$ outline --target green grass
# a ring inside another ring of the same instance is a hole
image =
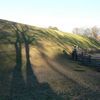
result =
[[[84,36],[79,35],[70,33],[64,32],[58,30],[54,30],[50,28],[44,28],[32,26],[27,26],[29,29],[27,33],[27,35],[31,37],[31,36],[35,38],[35,41],[30,45],[37,46],[39,41],[39,43],[43,42],[42,45],[44,45],[46,50],[48,51],[48,53],[52,54],[61,53],[64,49],[66,52],[66,53],[70,54],[74,45],[76,45],[83,49],[99,49],[100,51],[100,41],[96,41],[95,39]],[[6,27],[4,27],[3,28],[1,32],[0,30],[0,53],[1,51],[0,55],[1,59],[0,60],[0,66],[4,66],[8,65],[6,66],[11,66],[11,61],[13,66],[15,62],[15,56],[14,45],[10,44],[12,43],[7,40],[9,40],[13,42],[16,40],[16,36],[14,32],[13,33],[9,27],[7,29],[7,26],[10,26],[8,25],[14,23],[12,22],[7,21],[3,20],[0,20],[0,27],[2,27],[4,22],[5,24],[6,22]],[[19,30],[21,26],[25,26],[26,25],[22,24],[17,23],[19,28]],[[54,53],[49,53],[52,51]],[[1,52],[5,52],[4,54]],[[55,49],[54,50],[54,51],[51,50]],[[50,50],[48,49],[51,48]],[[5,68],[7,67],[3,67]],[[1,68],[2,70],[2,67]]]
[[[64,32],[58,30],[54,30],[49,28],[42,28],[33,26],[33,27],[31,26],[27,26],[30,28],[28,32],[28,34],[31,35],[29,36],[34,35],[34,37],[38,40],[36,41],[45,39],[47,40],[51,42],[51,41],[56,43],[63,47],[63,46],[67,45],[74,46],[72,45],[77,45],[81,48],[85,49],[89,48],[93,48],[100,49],[100,42],[95,40],[96,39],[86,37],[84,36],[79,35],[70,33]],[[9,28],[7,31],[7,28],[4,30],[2,31],[6,31],[9,33],[10,32]],[[3,24],[1,23],[2,21],[1,19],[0,23]],[[20,26],[23,24],[19,24]],[[12,41],[14,38],[13,36]],[[1,36],[2,34],[2,33],[0,34]],[[5,23],[5,20],[4,21]]]
[[[86,97],[84,93],[88,94],[86,100],[89,98],[92,100],[94,100],[94,98],[98,98],[95,95],[93,99],[91,99],[91,95],[88,93],[90,93],[94,95],[99,92],[94,93],[93,91],[98,88],[94,88],[99,86],[99,82],[100,84],[99,77],[100,75],[95,71],[90,69],[85,66],[78,65],[76,62],[68,59],[70,57],[66,53],[70,54],[74,45],[78,45],[80,48],[85,49],[100,49],[100,42],[95,40],[95,39],[83,36],[70,33],[64,32],[58,30],[54,30],[49,28],[44,28],[32,26],[27,26],[29,29],[27,33],[27,37],[34,37],[35,41],[29,45],[30,47],[30,56],[31,62],[33,66],[33,71],[35,74],[36,78],[39,83],[37,84],[42,87],[40,88],[36,88],[36,89],[32,94],[38,98],[37,100],[60,100],[71,100],[75,99],[73,97],[77,97],[76,99],[82,97]],[[8,99],[10,85],[11,85],[12,72],[16,64],[16,54],[14,44],[10,44],[12,43],[9,41],[15,42],[16,38],[16,36],[14,32],[12,32],[10,28],[7,28],[7,25],[11,24],[13,22],[9,22],[9,24],[6,24],[6,28],[3,28],[0,32],[0,83],[0,100],[4,100]],[[26,70],[29,74],[32,78],[32,75],[30,75],[30,72],[25,69],[26,62],[25,55],[25,48],[23,42],[22,45],[22,55],[23,63],[22,70],[21,74],[24,76]],[[2,20],[0,20],[0,27],[2,26],[2,22],[6,23],[8,21]],[[55,94],[62,95],[60,96],[68,99],[62,99],[57,97],[60,97]],[[17,23],[20,27],[25,25]],[[25,95],[25,97],[27,97],[27,91]],[[29,95],[31,91],[28,91]],[[25,100],[29,99],[25,98]],[[17,84],[17,80],[16,83],[14,84]],[[19,80],[18,83],[20,83]],[[55,98],[56,95],[57,98]],[[16,74],[15,77],[17,76]],[[31,82],[31,78],[30,79]]]

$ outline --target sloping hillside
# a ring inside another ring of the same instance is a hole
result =
[[[59,45],[61,47],[66,49],[66,51],[68,51],[66,47],[67,46],[72,46],[76,45],[80,47],[81,48],[85,49],[90,48],[100,49],[100,42],[95,40],[96,39],[86,37],[84,36],[79,35],[75,34],[68,33],[62,32],[58,30],[56,30],[49,28],[43,28],[32,26],[27,26],[29,29],[28,28],[28,32],[27,34],[31,36],[31,35],[35,37],[37,41],[41,41],[41,40],[45,41],[44,40],[52,43],[53,42],[55,44]],[[2,20],[0,22],[1,24],[0,28],[1,28],[3,27],[2,23],[5,23],[6,25],[7,28],[7,23],[10,24],[12,23],[13,25],[13,22],[5,21],[6,20]],[[9,28],[7,29],[6,27],[5,29],[3,28],[3,32],[4,30],[3,35],[5,31],[9,33],[11,33],[11,29]],[[26,25],[21,24],[18,24],[19,28],[20,26],[24,26]],[[13,34],[15,34],[14,32]]]
[[[96,72],[96,71],[91,69],[84,66],[81,66],[75,62],[68,59],[67,56],[63,52],[64,49],[69,54],[70,54],[74,45],[78,45],[80,48],[85,49],[89,48],[92,49],[100,49],[100,42],[97,41],[91,38],[81,36],[74,34],[62,32],[58,30],[54,30],[49,28],[43,28],[32,26],[28,26],[21,24],[7,21],[3,20],[0,20],[0,100],[8,100],[6,99],[15,100],[89,100],[87,99],[94,100],[99,100],[100,96],[100,73]]]

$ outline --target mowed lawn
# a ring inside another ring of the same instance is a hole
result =
[[[16,24],[19,31],[22,31],[21,28],[23,29],[25,25],[23,24],[15,23],[3,20],[0,20],[1,26],[2,29],[2,25],[6,25],[0,32],[0,100],[100,100],[100,72],[98,72],[92,68],[80,65],[76,62],[71,60],[68,55],[70,55],[75,45],[84,50],[88,50],[86,49],[93,50],[100,50],[100,42],[95,40],[95,39],[75,34],[62,32],[60,30],[56,30],[48,28],[42,28],[33,26],[27,26],[29,30],[25,33],[24,34],[30,48],[30,58],[31,64],[26,62],[30,59],[26,60],[25,47],[25,42],[23,41],[23,37],[20,37],[21,33],[19,33],[20,38],[19,39],[17,35],[16,37],[16,32],[19,32],[17,31],[12,32],[12,27],[7,28],[7,26],[11,25]],[[19,45],[19,47],[22,51],[22,65],[17,62],[16,57],[16,53],[15,44],[16,40],[19,40],[19,43],[22,45],[21,49]],[[64,53],[65,50],[67,54]]]
[[[33,46],[30,47],[30,57],[32,66],[31,67],[26,69],[24,61],[23,62],[23,67],[20,69],[22,70],[21,73],[17,71],[17,73],[15,70],[16,75],[14,75],[13,74],[13,70],[15,69],[14,64],[11,66],[5,66],[5,68],[6,70],[3,69],[0,73],[0,100],[10,100],[10,96],[13,95],[13,100],[99,100],[100,98],[100,73],[90,68],[83,66],[82,66],[75,62],[67,58],[67,55],[63,54],[63,49],[54,43],[43,41],[38,41],[37,45]],[[23,59],[25,58],[25,54],[23,49]],[[11,89],[14,88],[12,93]],[[23,76],[19,76],[20,73]],[[13,79],[12,76],[12,74],[13,75]],[[26,85],[28,84],[29,86]],[[7,69],[8,67],[8,71]]]

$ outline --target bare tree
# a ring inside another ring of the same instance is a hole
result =
[[[100,28],[99,28],[96,26],[95,26],[91,28],[75,28],[73,29],[73,33],[82,35],[94,38],[94,39],[98,39],[100,36]]]
[[[74,28],[72,32],[75,34],[79,34],[79,28]]]
[[[91,30],[90,28],[87,28],[83,30],[83,32],[84,30],[83,35],[90,37],[92,37]]]
[[[100,31],[98,27],[95,26],[91,28],[92,33],[91,31],[91,33],[93,38],[97,39],[99,31]]]

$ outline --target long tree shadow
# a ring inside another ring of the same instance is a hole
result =
[[[31,44],[34,39],[32,38],[31,40],[27,33],[29,29],[26,27],[27,28],[23,27],[25,26],[17,25],[17,23],[11,23],[11,24],[8,22],[3,24],[6,24],[11,27],[7,27],[7,28],[11,28],[12,33],[15,33],[14,42],[12,38],[11,41],[8,36],[7,41],[8,42],[14,46],[16,55],[16,65],[11,74],[10,83],[11,81],[10,86],[9,97],[6,99],[5,100],[34,100],[62,100],[50,87],[48,83],[39,83],[33,71],[32,66],[30,62],[30,58],[29,53],[30,49],[29,48],[30,42]],[[22,47],[23,43],[25,45],[26,61],[27,61],[26,64],[26,81],[25,78],[23,77],[22,70],[23,65],[22,62]],[[6,40],[5,38],[4,36],[4,40]],[[1,97],[0,100],[2,100]],[[18,27],[20,26],[20,28]]]
[[[26,74],[27,72],[26,78],[27,76],[27,96],[30,97],[31,100],[34,100],[32,99],[37,100],[62,100],[62,98],[54,92],[51,88],[48,83],[39,83],[36,77],[32,68],[33,67],[34,67],[34,65],[32,66],[33,65],[29,64],[28,65],[26,69],[27,69],[26,72],[27,70]]]
[[[19,100],[23,99],[25,90],[25,82],[22,75],[21,68],[20,66],[15,66],[15,67],[12,73],[11,87],[10,94],[10,100]]]
[[[11,84],[10,99],[8,100],[62,100],[62,98],[54,92],[51,88],[48,83],[39,83],[36,77],[32,68],[33,67],[35,66],[30,64],[32,63],[28,62],[26,68],[26,81],[24,80],[21,69],[22,66],[15,66],[14,71],[13,69]]]
[[[22,47],[21,42],[19,40],[19,34],[18,36],[15,43],[16,57],[16,65],[12,72],[11,84],[10,95],[10,100],[22,100],[24,96],[23,97],[25,90],[25,83],[22,73],[22,52],[21,54]]]

